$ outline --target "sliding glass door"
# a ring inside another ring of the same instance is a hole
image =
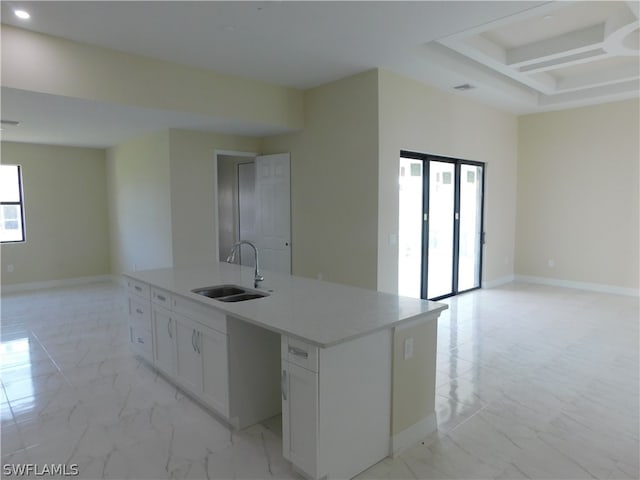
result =
[[[458,274],[458,292],[480,287],[481,275],[482,222],[483,202],[483,187],[484,169],[482,165],[460,164],[459,184],[460,186],[459,217]]]
[[[482,251],[482,228],[484,167],[483,163],[401,151],[400,166],[399,254],[398,262],[399,284],[399,294],[418,298],[437,299],[480,287],[481,283]]]
[[[398,264],[398,289],[399,295],[417,298],[421,298],[423,235],[423,161],[409,158],[400,158],[400,168],[399,187],[400,191],[399,204],[399,228],[398,245],[399,249]]]
[[[455,226],[454,222],[455,204],[455,164],[441,161],[431,160],[428,166],[428,209],[426,219],[426,223],[428,227],[427,233],[426,270],[427,293],[425,298],[436,298],[453,294],[454,272],[454,240]]]

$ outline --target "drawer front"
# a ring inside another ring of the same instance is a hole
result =
[[[282,336],[281,339],[281,355],[283,359],[313,372],[318,372],[318,347],[292,337]]]
[[[225,314],[205,305],[189,300],[176,295],[172,297],[173,307],[173,311],[182,315],[185,317],[198,322],[203,325],[214,329],[222,333],[227,333],[227,322]]]
[[[135,295],[146,300],[150,299],[150,288],[147,284],[131,279],[127,279],[127,287],[130,294]]]
[[[152,343],[151,332],[145,329],[140,327],[134,323],[129,324],[130,334],[130,340],[135,351],[150,361],[152,361]]]
[[[130,296],[128,299],[129,309],[130,323],[134,324],[141,328],[151,331],[151,317],[150,304],[147,300],[146,302],[134,296]]]
[[[168,292],[164,290],[153,287],[151,287],[151,299],[153,303],[160,305],[169,310],[172,308],[172,295]]]

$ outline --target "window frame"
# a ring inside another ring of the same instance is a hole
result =
[[[22,172],[22,166],[20,165],[2,164],[5,166],[15,166],[17,169],[18,183],[19,201],[0,201],[0,207],[7,205],[15,205],[19,206],[20,213],[21,231],[21,240],[0,240],[0,244],[5,244],[26,243],[26,237],[25,213],[24,202],[23,181]]]

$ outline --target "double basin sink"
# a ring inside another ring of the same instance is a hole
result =
[[[244,286],[227,284],[228,285],[222,285],[198,288],[191,291],[197,294],[223,302],[239,302],[266,297],[270,295],[269,294],[255,290],[249,289]]]

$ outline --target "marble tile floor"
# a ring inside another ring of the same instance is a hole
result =
[[[516,283],[502,287],[471,292],[446,301],[451,307],[439,320],[436,392],[438,431],[394,459],[388,458],[359,475],[357,479],[592,479],[640,479],[639,452],[640,407],[639,392],[639,299],[629,297]],[[0,392],[2,464],[77,464],[80,479],[229,479],[300,478],[282,456],[279,417],[236,433],[226,428],[130,353],[122,292],[114,284],[104,283],[2,296],[1,305],[0,356],[2,388]]]

